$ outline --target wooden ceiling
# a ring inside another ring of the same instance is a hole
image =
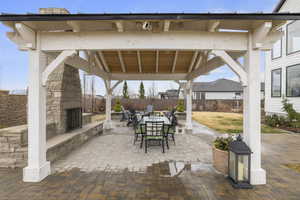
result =
[[[122,51],[107,51],[95,52],[100,55],[102,65],[106,68],[112,73],[120,73],[124,72],[129,73],[141,73],[139,72],[148,73],[187,73],[191,64],[195,51],[133,51],[128,51],[124,50]],[[204,55],[199,53],[198,59]],[[196,62],[193,63],[195,69]],[[124,67],[122,69],[122,62]]]

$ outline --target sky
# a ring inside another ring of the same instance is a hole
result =
[[[106,1],[102,0],[28,0],[24,1],[16,0],[10,0],[6,1],[2,0],[0,6],[0,13],[16,13],[20,14],[29,13],[38,13],[38,8],[55,7],[65,8],[72,13],[145,13],[149,12],[154,13],[169,13],[180,12],[188,13],[223,12],[271,12],[279,0],[112,0]],[[0,89],[13,90],[18,90],[27,88],[28,76],[28,56],[26,52],[19,51],[15,45],[6,38],[6,32],[11,31],[0,23]],[[213,71],[208,75],[199,77],[194,81],[213,81],[221,78],[225,78],[235,80],[239,79],[226,65]],[[143,81],[147,92],[148,88],[155,86],[157,92],[178,88],[178,86],[175,82],[167,81]],[[101,79],[96,78],[96,94],[105,95],[104,83]],[[128,85],[130,93],[137,93],[140,81],[128,81]],[[263,80],[264,62],[264,53],[261,56],[261,80]],[[115,90],[121,91],[122,84]]]

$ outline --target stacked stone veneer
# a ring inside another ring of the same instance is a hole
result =
[[[0,128],[19,125],[26,124],[27,116],[26,112],[27,96],[25,95],[12,95],[8,94],[8,91],[0,91]]]
[[[66,110],[72,108],[80,108],[82,105],[82,99],[80,79],[78,69],[72,67],[67,65],[61,64],[57,69],[52,72],[48,78],[47,87],[47,139],[52,138],[52,137],[66,132],[66,121],[67,119]]]
[[[13,168],[18,167],[25,167],[27,164],[27,155],[28,150],[27,145],[27,125],[23,125],[19,126],[11,127],[3,129],[0,129],[0,167],[9,167]],[[95,122],[88,124],[81,129],[75,130],[70,133],[59,136],[48,140],[47,143],[47,160],[54,161],[61,157],[66,155],[83,144],[90,139],[102,133],[103,131],[103,122]]]
[[[3,127],[12,126],[14,127],[4,128],[0,129],[0,167],[25,167],[27,160],[27,125],[15,126],[17,124],[26,124],[26,120],[27,112],[26,113],[27,96],[10,95],[6,92],[2,92],[0,95],[0,121]],[[49,141],[55,136],[65,134],[66,130],[66,123],[67,119],[66,110],[72,108],[81,108],[82,102],[80,79],[78,69],[72,67],[64,64],[62,64],[57,69],[52,72],[48,78],[47,85],[47,140]],[[86,129],[82,134],[86,136],[73,138],[71,141],[57,141],[63,144],[62,146],[58,145],[54,145],[49,151],[50,160],[53,160],[63,154],[65,154],[79,145],[95,134],[99,129]]]
[[[20,125],[22,126],[18,126],[2,129],[0,129],[0,167],[12,167],[25,166],[27,158],[27,125]]]

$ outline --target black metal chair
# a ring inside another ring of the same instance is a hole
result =
[[[127,126],[130,126],[133,122],[134,116],[136,115],[136,111],[134,109],[130,109],[129,111],[129,115],[128,119]]]
[[[169,138],[170,135],[172,139],[175,145],[176,145],[175,141],[175,137],[176,127],[178,123],[177,120],[176,116],[173,113],[169,119],[171,122],[171,124],[164,127],[164,130],[167,144],[168,144]]]
[[[134,131],[135,137],[134,135],[134,140],[133,144],[135,144],[138,139],[140,138],[141,143],[142,145],[142,140],[143,136],[145,133],[145,124],[140,124],[136,115],[135,116],[133,120],[133,125]],[[142,146],[141,147],[142,149]]]
[[[164,126],[164,122],[162,121],[146,121],[145,123],[146,127],[145,125],[146,130],[145,133],[142,138],[142,143],[144,139],[145,145],[145,153],[147,153],[147,149],[150,144],[150,141],[157,141],[160,143],[158,144],[162,146],[163,153],[165,153],[165,149],[164,142],[165,144]]]

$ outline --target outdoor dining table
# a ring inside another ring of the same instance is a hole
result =
[[[141,119],[140,124],[146,124],[146,122],[155,122],[160,121],[164,122],[164,125],[171,125],[171,123],[169,119],[167,117],[163,116],[145,116]]]

